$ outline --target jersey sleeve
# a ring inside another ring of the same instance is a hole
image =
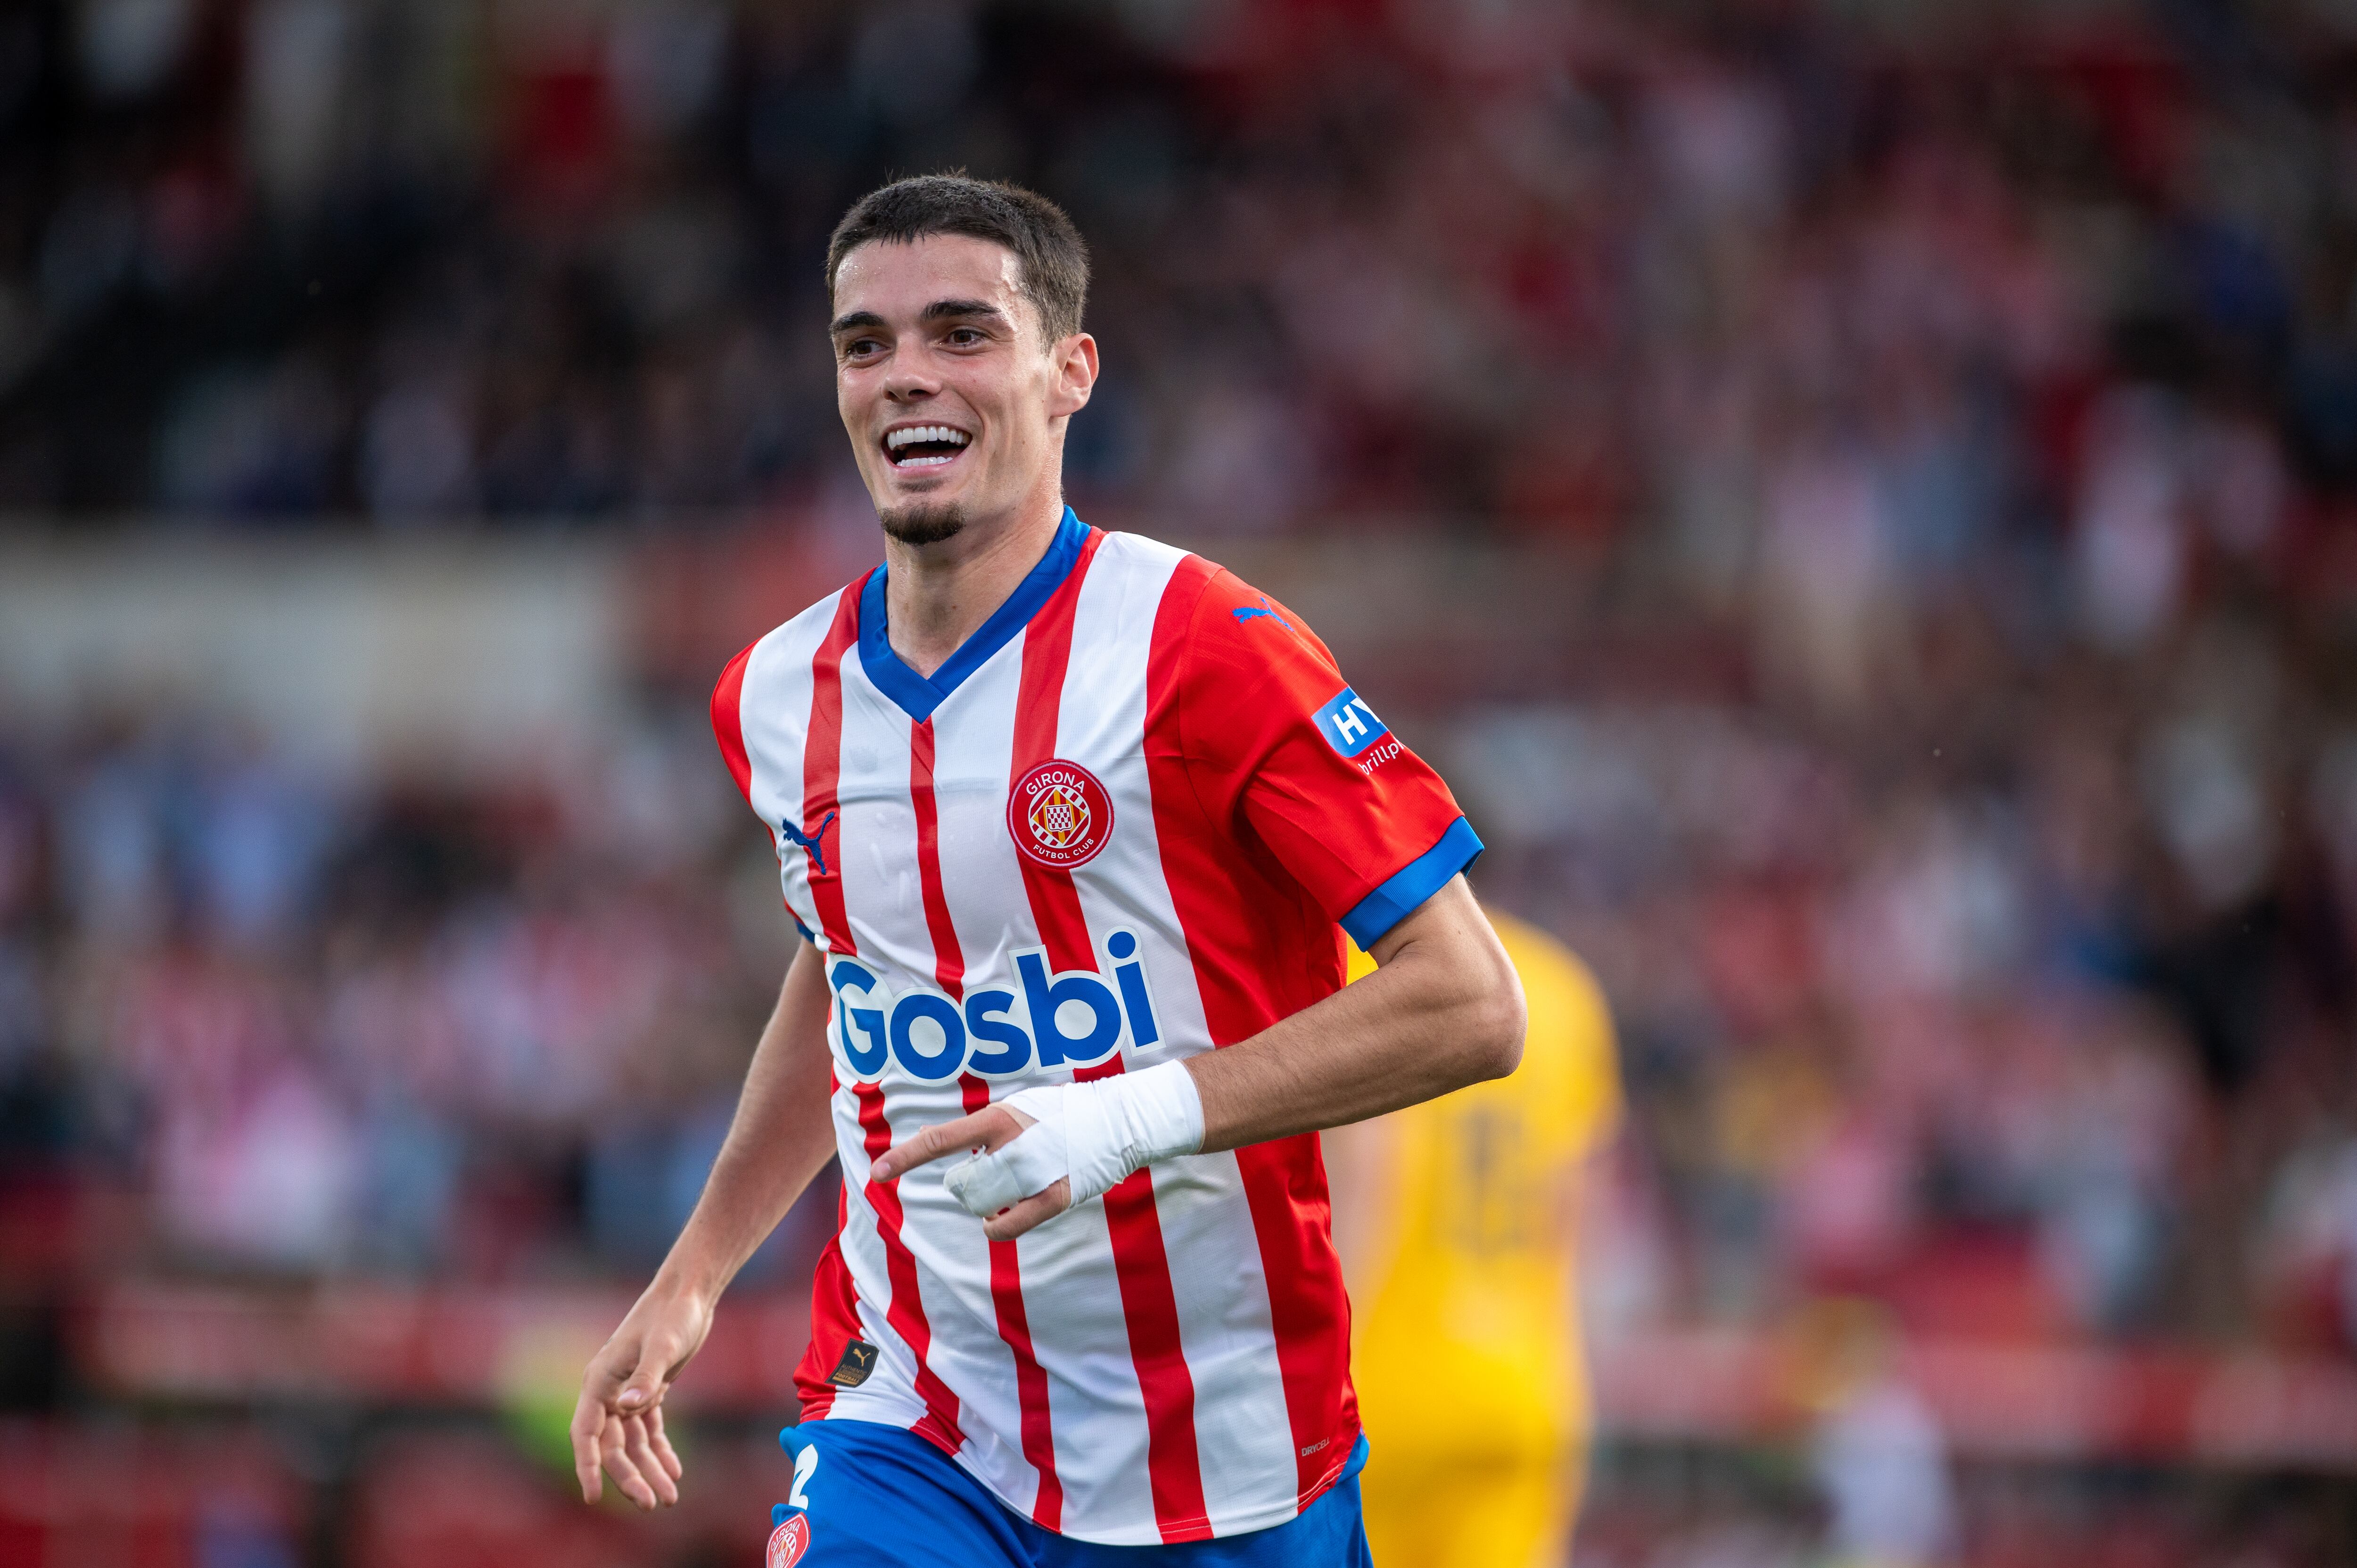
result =
[[[741,795],[751,804],[751,766],[744,739],[741,710],[743,688],[747,667],[757,642],[739,651],[725,667],[712,695],[710,706],[712,726],[725,762]]]
[[[709,711],[716,742],[732,779],[749,807],[753,804],[750,758],[744,742],[742,718],[743,686],[749,659],[759,644],[758,639],[737,654],[726,666],[713,693]],[[788,912],[802,940],[814,941],[813,934],[787,906]],[[771,842],[776,849],[776,833],[771,830]]]
[[[1369,948],[1473,861],[1483,847],[1440,777],[1400,740],[1343,679],[1329,651],[1298,618],[1222,569],[1213,573],[1190,616],[1177,693],[1188,772],[1202,806],[1240,837],[1256,842],[1361,948]]]

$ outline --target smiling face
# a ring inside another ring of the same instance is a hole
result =
[[[969,236],[940,233],[908,242],[875,241],[845,254],[835,276],[834,336],[839,410],[864,478],[888,533],[908,544],[938,543],[970,527],[1002,523],[1059,504],[1065,423],[1086,403],[1096,373],[1096,346],[1084,332],[1049,343],[1036,306],[1022,294],[1019,260],[1004,246]]]

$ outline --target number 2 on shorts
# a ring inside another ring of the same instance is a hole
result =
[[[805,1489],[818,1466],[820,1455],[815,1444],[807,1444],[802,1447],[795,1459],[792,1485],[788,1499],[788,1507],[807,1509],[811,1505]]]

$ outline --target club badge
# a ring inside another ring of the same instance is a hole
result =
[[[1109,793],[1092,773],[1074,763],[1052,759],[1035,767],[1017,780],[1008,799],[1008,830],[1019,852],[1036,864],[1052,869],[1071,869],[1093,858],[1107,843],[1114,819]]]
[[[766,1552],[766,1568],[792,1568],[803,1556],[810,1545],[812,1531],[807,1515],[794,1512],[774,1530],[769,1540]]]

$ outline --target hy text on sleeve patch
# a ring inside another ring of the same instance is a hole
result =
[[[1317,712],[1316,722],[1329,745],[1344,758],[1355,758],[1389,734],[1388,727],[1352,690],[1347,686]]]

